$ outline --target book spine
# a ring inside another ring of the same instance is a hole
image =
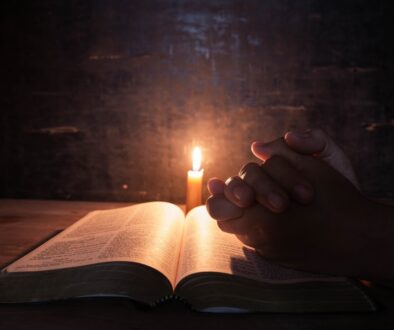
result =
[[[156,307],[158,305],[170,300],[175,301],[179,301],[185,304],[186,305],[190,306],[190,304],[183,298],[179,296],[173,294],[171,295],[167,295],[157,300],[153,303],[152,307]]]

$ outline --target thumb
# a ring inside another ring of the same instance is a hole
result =
[[[309,155],[316,154],[320,154],[322,157],[321,153],[324,152],[324,157],[328,157],[332,152],[332,146],[328,147],[328,141],[331,140],[329,136],[322,131],[317,129],[313,129],[311,130],[307,130],[303,132],[292,131],[288,132],[284,135],[284,139],[287,145],[292,148],[296,152]]]
[[[290,147],[286,144],[283,138],[280,138],[273,141],[266,143],[256,141],[252,143],[251,148],[253,154],[259,159],[264,162],[265,162],[269,159],[274,156],[279,156],[284,158],[292,164],[296,169],[300,169],[303,163],[303,159],[307,156],[301,154]]]
[[[359,189],[359,185],[354,171],[349,159],[343,151],[331,138],[327,133],[320,129],[312,129],[304,132],[296,132],[292,131],[285,134],[284,139],[286,143],[290,148],[299,153],[313,155],[323,160],[343,175]]]

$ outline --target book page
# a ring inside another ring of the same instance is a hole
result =
[[[41,271],[74,267],[104,262],[129,261],[145,264],[162,272],[170,281],[174,283],[180,250],[181,240],[183,231],[184,215],[181,209],[173,204],[161,202],[150,202],[117,209],[92,212],[69,227],[61,233],[6,268],[7,272]]]
[[[183,278],[191,274],[201,272],[217,272],[245,277],[270,283],[294,283],[312,281],[336,281],[343,280],[343,278],[314,274],[293,270],[276,265],[267,261],[256,253],[253,249],[244,245],[237,239],[235,235],[223,232],[219,228],[216,221],[209,216],[205,206],[201,206],[192,210],[186,217],[184,235],[178,269],[177,279],[177,283]]]

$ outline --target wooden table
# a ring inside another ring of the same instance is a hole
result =
[[[121,298],[89,298],[47,303],[4,305],[0,305],[0,329],[92,329],[187,329],[259,329],[263,330],[280,329],[394,329],[394,290],[385,287],[374,286],[367,289],[368,294],[381,306],[377,313],[338,313],[316,314],[271,314],[227,315],[207,314],[192,312],[180,302],[167,302],[154,309],[144,308],[127,299]],[[5,264],[53,233],[66,227],[90,211],[96,209],[107,209],[127,205],[119,203],[49,201],[27,200],[0,200],[0,263]]]

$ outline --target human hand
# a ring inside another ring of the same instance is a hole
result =
[[[230,203],[232,208],[229,214],[233,215],[238,211],[238,217],[224,219],[227,221],[218,221],[218,226],[224,231],[235,234],[243,243],[255,248],[262,256],[283,265],[297,269],[351,276],[369,276],[366,265],[372,260],[370,247],[378,244],[375,238],[380,235],[375,232],[379,226],[379,222],[371,226],[371,217],[372,207],[370,202],[364,198],[351,182],[325,162],[318,158],[293,153],[290,160],[280,156],[271,156],[261,166],[249,164],[243,168],[241,174],[244,178],[256,176],[257,167],[265,175],[259,178],[260,184],[265,185],[266,180],[270,186],[270,180],[274,179],[288,195],[292,194],[292,183],[295,178],[305,180],[314,188],[314,198],[307,206],[292,199],[288,200],[287,210],[278,213],[274,213],[262,203],[255,203],[246,208],[242,208],[230,202],[223,193],[217,191],[207,200],[207,207],[212,217],[222,220],[216,216],[218,211]],[[277,140],[275,149],[288,148],[284,141]]]
[[[358,188],[359,188],[359,184],[356,175],[349,159],[343,151],[323,129],[309,129],[303,132],[289,131],[284,136],[284,140],[288,147],[289,147],[294,151],[301,154],[310,155],[321,159],[331,166],[344,176]],[[264,161],[275,155],[280,155],[286,158],[291,157],[287,148],[275,149],[275,141],[270,143],[256,142],[252,144],[252,151],[256,157]]]
[[[309,203],[313,198],[313,190],[309,184],[303,180],[298,181],[299,185],[294,185],[291,195],[286,194],[277,183],[271,180],[269,185],[263,186],[254,179],[250,186],[238,176],[232,176],[225,182],[217,178],[212,178],[208,183],[208,189],[213,194],[224,194],[229,201],[223,201],[222,206],[223,214],[217,214],[221,218],[230,218],[237,217],[243,212],[237,208],[244,208],[250,206],[255,200],[274,212],[282,212],[287,208],[290,197],[298,201],[305,204]],[[343,175],[358,188],[359,186],[354,170],[347,156],[337,144],[321,129],[312,129],[304,132],[299,132],[291,131],[285,134],[284,139],[279,139],[268,143],[256,142],[252,144],[252,151],[256,157],[264,162],[274,155],[280,155],[289,160],[296,162],[297,157],[292,150],[298,153],[313,155],[314,157],[322,159]],[[286,148],[281,142],[283,140],[289,148]]]

